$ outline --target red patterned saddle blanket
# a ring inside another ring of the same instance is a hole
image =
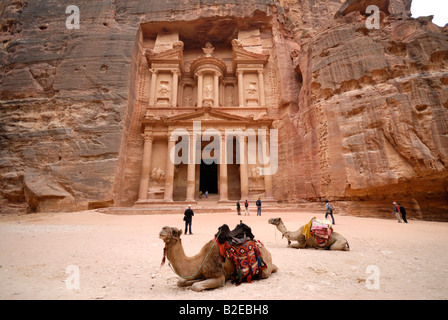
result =
[[[332,231],[333,231],[331,223],[328,220],[324,219],[323,220],[313,219],[312,221],[311,232],[319,246],[324,247],[326,246],[328,241],[331,237]]]
[[[219,248],[221,257],[224,262],[227,257],[231,260],[233,265],[232,278],[232,283],[238,285],[244,281],[251,283],[253,279],[257,279],[260,277],[262,270],[267,267],[263,260],[262,255],[259,249],[263,244],[257,240],[248,240],[241,244],[232,244],[228,241],[221,244],[217,241]]]

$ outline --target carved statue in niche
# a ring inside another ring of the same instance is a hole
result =
[[[233,97],[232,95],[228,95],[226,98],[226,105],[231,106],[233,106]]]
[[[247,87],[246,89],[247,95],[246,102],[248,107],[249,106],[257,106],[259,101],[258,100],[258,96],[257,83],[251,81]]]
[[[204,98],[207,99],[212,99],[213,97],[213,90],[211,85],[209,84],[205,86],[204,91]]]
[[[167,81],[160,81],[159,91],[158,92],[160,97],[167,98],[169,97],[170,93],[169,82]]]
[[[205,56],[208,57],[212,57],[213,51],[214,53],[214,48],[210,42],[208,42],[206,43],[204,48],[202,48],[203,51]]]
[[[248,85],[247,91],[248,95],[253,96],[257,93],[257,91],[256,82],[249,82],[249,87]]]
[[[191,96],[187,96],[184,98],[185,104],[185,106],[188,107],[192,106],[192,104],[193,100]]]
[[[157,98],[156,103],[162,105],[169,105],[171,93],[170,82],[166,80],[161,80],[159,83],[158,89],[157,92]]]
[[[253,167],[251,171],[250,172],[250,178],[254,180],[260,180],[262,178],[261,171],[261,167],[257,166],[258,167]]]
[[[157,182],[160,183],[164,181],[165,179],[165,175],[164,171],[159,168],[155,168],[151,171],[151,175],[150,176],[152,180]]]

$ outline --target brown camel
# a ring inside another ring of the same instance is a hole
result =
[[[186,257],[180,237],[183,231],[173,227],[164,226],[158,235],[165,243],[164,255],[170,262],[173,270],[180,278],[177,284],[179,287],[183,287],[192,285],[192,289],[197,292],[207,289],[212,289],[224,286],[226,281],[231,278],[233,266],[230,259],[226,259],[222,262],[218,246],[215,239],[212,240],[205,244],[197,255],[190,257]],[[272,264],[272,258],[270,253],[264,246],[260,246],[260,251],[267,268],[263,269],[261,275],[261,279],[268,278],[272,273],[277,271],[277,267]]]
[[[288,242],[288,246],[295,248],[301,249],[306,248],[321,248],[325,249],[334,250],[349,251],[350,249],[348,242],[343,236],[334,231],[331,233],[331,237],[328,241],[325,246],[319,245],[315,238],[312,236],[308,239],[302,234],[304,226],[302,226],[296,231],[288,231],[281,218],[272,218],[268,220],[268,223],[276,226],[278,230],[282,233],[282,236],[287,238]],[[291,241],[297,241],[297,244],[291,244]]]

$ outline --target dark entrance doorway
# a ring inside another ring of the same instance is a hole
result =
[[[216,163],[207,164],[202,160],[201,159],[200,170],[200,183],[199,190],[203,192],[208,191],[209,194],[216,193],[218,193],[218,171],[217,167],[218,167]]]

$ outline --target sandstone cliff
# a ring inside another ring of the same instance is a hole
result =
[[[429,21],[409,18],[410,0],[373,1],[382,9],[380,30],[367,30],[365,8],[371,1],[272,1],[268,0],[200,1],[76,1],[81,13],[80,29],[68,30],[65,25],[69,1],[42,1],[8,0],[0,2],[0,60],[0,195],[3,210],[10,211],[10,205],[37,210],[75,210],[111,204],[116,194],[129,125],[132,119],[135,100],[136,36],[140,23],[152,21],[180,21],[184,23],[217,17],[256,19],[260,16],[271,19],[277,53],[280,93],[277,109],[273,112],[280,135],[279,172],[274,179],[277,198],[289,202],[325,199],[335,200],[350,213],[364,215],[389,214],[392,200],[403,202],[416,218],[448,220],[448,130],[448,35]]]
[[[381,13],[380,29],[369,30],[366,26],[366,18],[356,9],[328,23],[311,37],[302,41],[300,52],[295,54],[295,68],[300,79],[299,110],[284,121],[286,136],[296,139],[287,147],[288,158],[293,160],[298,172],[298,177],[285,182],[283,190],[290,190],[287,186],[293,186],[290,196],[339,200],[353,200],[357,202],[342,202],[338,204],[354,214],[373,215],[381,211],[384,216],[390,215],[391,201],[400,201],[411,210],[416,217],[430,219],[446,219],[448,178],[447,162],[448,158],[447,111],[448,102],[447,77],[448,49],[447,34],[430,22],[421,22],[401,14],[394,15]]]

